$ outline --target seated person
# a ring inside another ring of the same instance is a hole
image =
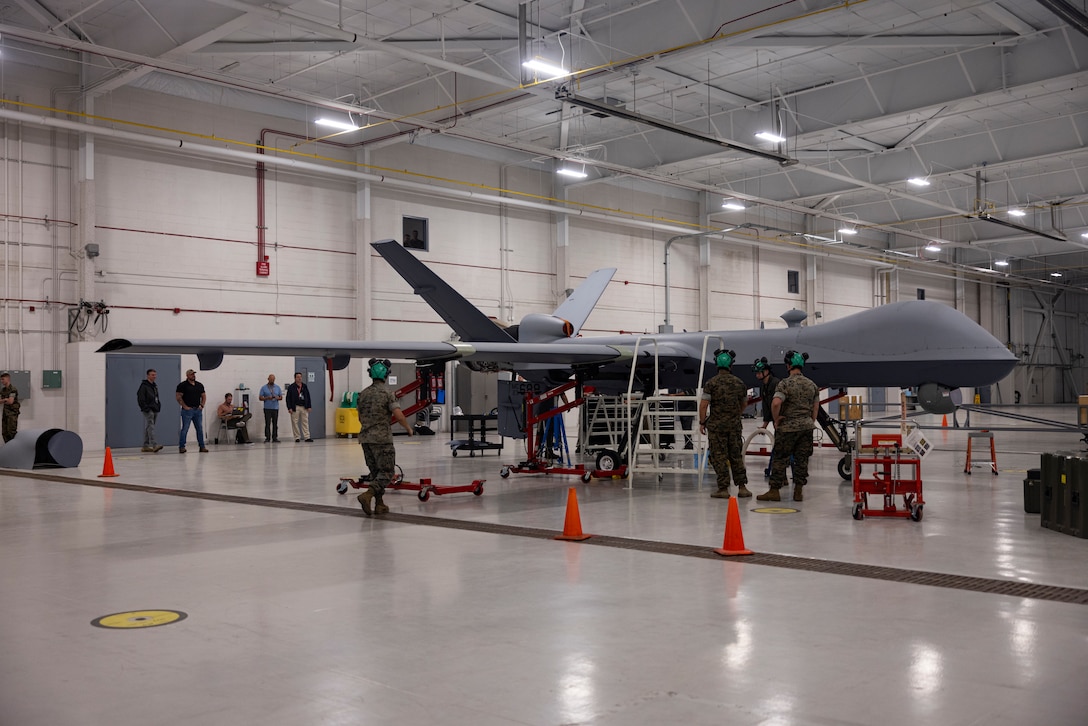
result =
[[[253,416],[247,409],[241,408],[234,408],[233,403],[233,397],[231,393],[226,393],[223,401],[218,407],[217,412],[217,416],[228,428],[232,427],[236,429],[238,439],[245,444],[251,444],[252,442],[249,437],[247,425],[247,421]]]

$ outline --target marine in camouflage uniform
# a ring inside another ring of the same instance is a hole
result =
[[[368,371],[372,379],[372,384],[360,393],[357,400],[357,408],[360,425],[359,439],[370,474],[369,488],[357,497],[366,516],[388,513],[389,509],[382,500],[387,486],[391,483],[396,470],[396,456],[390,421],[396,419],[412,436],[413,432],[402,413],[394,393],[385,382],[390,365],[387,360],[371,359]]]
[[[808,479],[808,461],[813,451],[812,435],[819,403],[819,388],[802,373],[804,362],[802,355],[791,351],[786,358],[790,376],[778,383],[772,404],[775,411],[775,439],[772,454],[772,464],[768,492],[756,498],[763,501],[781,501],[779,489],[787,484],[785,470],[793,456],[792,468],[794,481],[793,501],[803,501],[803,489]]]
[[[717,490],[710,495],[715,498],[729,498],[730,473],[738,488],[737,497],[749,497],[752,493],[746,488],[747,476],[744,460],[742,426],[742,413],[747,404],[747,386],[730,371],[734,356],[728,351],[718,351],[715,356],[719,372],[704,385],[700,403],[699,418],[701,429],[708,434],[709,460],[717,475]]]
[[[3,404],[2,423],[2,437],[4,442],[10,441],[17,433],[20,404],[17,388],[10,381],[10,374],[4,372],[0,377],[0,400]]]

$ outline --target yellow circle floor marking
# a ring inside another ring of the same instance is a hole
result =
[[[153,627],[170,624],[187,618],[187,614],[183,612],[170,610],[140,610],[142,611],[121,612],[103,616],[91,621],[91,625],[98,627],[114,629],[124,629]]]
[[[760,513],[779,514],[797,513],[801,510],[785,507],[762,507],[760,508],[754,508],[749,511]]]

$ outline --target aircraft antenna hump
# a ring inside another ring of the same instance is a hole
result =
[[[787,324],[789,328],[800,327],[802,322],[808,317],[806,312],[795,308],[784,313],[780,316]]]

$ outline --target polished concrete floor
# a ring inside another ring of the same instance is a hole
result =
[[[784,725],[894,724],[1082,726],[1088,722],[1088,606],[1007,595],[648,550],[644,542],[686,544],[703,551],[722,546],[728,502],[707,497],[712,485],[689,472],[637,473],[628,479],[583,481],[571,476],[498,475],[500,467],[523,459],[518,442],[471,457],[450,455],[447,433],[398,441],[398,458],[409,478],[456,485],[486,478],[483,495],[445,494],[421,503],[414,492],[389,493],[390,518],[364,518],[352,495],[336,494],[338,477],[362,470],[361,450],[353,440],[212,447],[211,453],[114,451],[115,478],[101,478],[103,455],[89,452],[78,469],[0,473],[0,726],[263,724],[405,724],[540,725],[743,724]],[[850,518],[851,486],[837,476],[835,451],[817,452],[804,502],[779,505],[797,512],[763,513],[754,499],[738,501],[744,543],[753,551],[843,563],[1088,589],[1088,541],[1049,531],[1023,509],[1022,478],[1041,452],[1081,448],[1077,435],[998,431],[998,477],[981,467],[963,475],[966,434],[952,429],[928,432],[936,448],[922,463],[926,506],[922,520]],[[524,534],[562,529],[570,487],[575,488],[584,532],[633,540],[631,547],[561,542]],[[108,624],[141,625],[159,611],[179,611],[188,617],[157,627],[94,628],[92,620],[122,612]],[[754,490],[762,491],[764,459],[750,458]],[[1072,421],[1071,409],[1054,409],[1040,412]],[[690,455],[676,454],[665,461],[689,466]]]

